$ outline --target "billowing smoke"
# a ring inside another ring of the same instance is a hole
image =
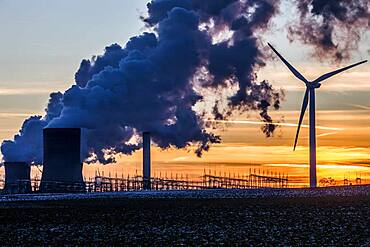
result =
[[[366,31],[370,29],[370,14],[369,10],[370,4],[369,0],[293,0],[297,3],[300,15],[300,20],[295,24],[289,27],[289,37],[291,40],[298,39],[304,43],[314,46],[315,50],[314,54],[320,58],[333,58],[335,62],[339,62],[344,59],[348,59],[352,51],[357,49],[361,36]]]
[[[117,154],[130,154],[141,147],[140,135],[144,131],[150,131],[153,141],[161,148],[186,148],[192,145],[198,146],[195,153],[199,156],[210,148],[210,144],[220,142],[220,137],[210,132],[209,124],[205,119],[226,119],[234,114],[251,110],[259,111],[261,119],[267,124],[262,129],[266,136],[271,136],[275,129],[268,112],[270,108],[279,109],[282,93],[275,89],[266,81],[257,81],[256,71],[263,66],[268,58],[264,55],[260,37],[269,27],[270,21],[278,12],[279,1],[275,0],[153,0],[148,5],[148,15],[141,18],[146,24],[148,31],[129,40],[125,47],[116,44],[106,47],[104,54],[82,62],[75,76],[75,84],[65,92],[51,94],[45,117],[35,116],[25,121],[19,134],[11,141],[4,141],[1,150],[6,161],[26,161],[30,163],[42,163],[42,129],[46,127],[77,127],[82,128],[83,159],[87,162],[99,162],[104,164],[114,162]],[[302,25],[312,15],[302,13]],[[332,25],[332,21],[325,21],[328,25]]]

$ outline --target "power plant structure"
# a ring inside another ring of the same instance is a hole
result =
[[[146,190],[150,190],[151,188],[151,139],[150,132],[143,132],[143,178],[143,189]]]
[[[82,174],[82,164],[80,156],[81,144],[81,129],[77,128],[45,128],[43,131],[43,143],[44,147],[43,162],[43,169],[40,187],[40,192],[81,192],[85,191],[85,185]]]
[[[30,193],[31,191],[30,167],[30,165],[25,162],[6,162],[4,163],[5,169],[5,181],[4,192],[9,193]]]
[[[167,173],[163,176],[151,176],[151,132],[143,132],[142,140],[143,146],[143,166],[142,175],[136,173],[134,176],[120,177],[116,176],[114,177],[95,174],[95,178],[89,178],[85,182],[82,175],[81,148],[81,129],[77,128],[44,128],[43,133],[43,168],[41,180],[37,176],[32,179],[30,173],[30,165],[25,162],[5,162],[5,181],[0,179],[0,183],[4,185],[3,193],[30,193],[34,192],[49,193],[94,192],[149,190],[176,190],[221,189],[245,189],[271,187],[276,188],[288,188],[288,176],[275,173],[262,173],[250,170],[248,175],[237,176],[225,175],[218,175],[204,172],[203,176],[195,180],[181,176],[167,177]]]
[[[175,176],[170,175],[169,177],[166,175],[152,176],[150,182],[151,190],[196,190],[219,189],[245,189],[268,188],[289,188],[288,177],[286,174],[267,172],[254,169],[255,170],[249,169],[249,174],[240,174],[228,175],[225,173],[216,175],[217,171],[206,173],[205,169],[202,176],[195,180],[183,175],[175,174]],[[100,174],[96,173],[94,178],[91,178],[86,181],[87,192],[106,192],[129,191],[136,191],[145,190],[143,186],[143,177],[136,174],[132,176],[128,175],[127,177],[117,175],[113,176],[109,175],[104,177],[104,173]]]

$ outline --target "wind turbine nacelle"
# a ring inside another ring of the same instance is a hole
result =
[[[317,82],[314,81],[308,84],[309,87],[314,89],[322,87],[321,86],[321,84]]]

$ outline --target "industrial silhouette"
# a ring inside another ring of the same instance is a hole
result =
[[[40,192],[77,192],[84,191],[85,187],[82,174],[82,165],[80,156],[81,142],[81,130],[78,128],[45,128],[43,131],[44,148],[43,169],[42,177],[40,187]],[[68,191],[65,190],[69,187]],[[72,185],[74,186],[67,186]]]
[[[27,193],[31,192],[30,171],[30,166],[25,162],[4,162],[6,178],[5,181],[4,192],[7,193]]]
[[[142,176],[136,174],[126,178],[117,176],[113,177],[96,174],[94,179],[83,180],[81,157],[81,129],[77,128],[45,128],[43,131],[43,154],[44,158],[42,175],[41,180],[37,178],[30,179],[30,165],[25,162],[5,162],[5,184],[3,192],[8,193],[29,193],[33,192],[48,193],[102,192],[111,191],[148,190],[170,190],[193,189],[236,188],[240,189],[269,187],[280,188],[288,188],[288,179],[287,175],[275,173],[267,173],[254,170],[250,170],[248,175],[242,175],[238,174],[233,176],[224,174],[224,176],[204,172],[201,180],[195,181],[188,178],[178,177],[167,177],[167,175],[158,177],[151,175],[151,159],[150,155],[151,137],[151,132],[143,132],[143,165]]]
[[[299,121],[294,143],[294,147],[293,150],[295,150],[297,143],[298,138],[301,124],[309,102],[309,133],[310,173],[310,187],[313,188],[317,186],[316,165],[316,132],[315,109],[315,89],[320,88],[321,84],[319,83],[337,74],[359,65],[368,61],[366,60],[362,61],[340,69],[325,74],[319,77],[313,81],[309,81],[300,73],[281,55],[277,51],[272,45],[268,43],[271,48],[283,62],[294,75],[294,76],[305,83],[306,88],[301,109]]]
[[[147,190],[151,188],[151,149],[150,151],[151,141],[150,132],[144,132],[143,135],[143,180],[143,188]]]

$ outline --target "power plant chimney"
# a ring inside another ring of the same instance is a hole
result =
[[[45,128],[43,131],[43,143],[44,147],[43,166],[43,172],[40,187],[40,192],[81,192],[85,191],[85,185],[82,174],[82,165],[80,157],[81,141],[81,130],[78,128]]]
[[[5,181],[4,192],[9,193],[30,193],[31,191],[30,170],[30,166],[25,162],[6,162],[4,163],[5,169]]]
[[[150,190],[151,188],[151,180],[150,182],[151,176],[151,153],[150,149],[151,145],[151,141],[150,132],[143,132],[143,189],[146,190]]]

